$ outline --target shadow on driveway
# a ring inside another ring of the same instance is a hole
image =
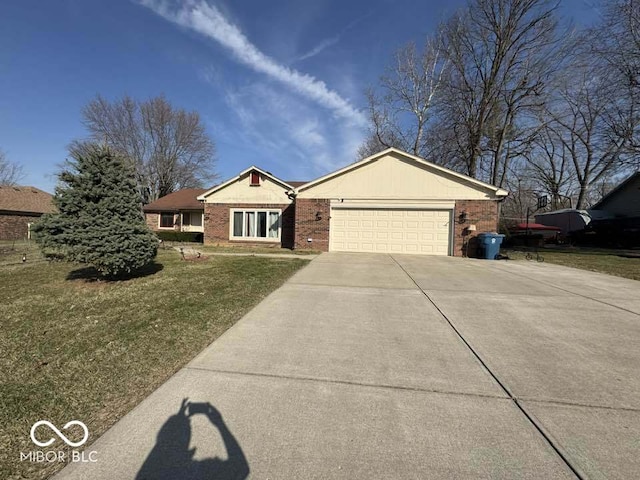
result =
[[[209,403],[197,403],[191,402],[184,398],[177,413],[168,418],[159,431],[155,445],[136,476],[136,480],[214,480],[242,480],[247,478],[249,473],[249,465],[239,444],[224,422],[221,413]],[[217,457],[200,460],[193,460],[195,448],[189,449],[192,431],[190,418],[196,415],[205,415],[213,426],[217,428],[223,440],[227,453],[227,459],[223,460]]]

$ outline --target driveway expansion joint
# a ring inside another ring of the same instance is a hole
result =
[[[611,406],[590,404],[580,403],[555,399],[527,398],[529,397],[518,397],[518,401],[550,405],[572,407],[591,409],[596,409],[616,411],[623,411],[640,413],[640,408],[635,407],[615,406]]]
[[[377,287],[369,286],[346,285],[342,285],[339,287],[343,288],[357,290],[382,290],[390,292],[414,292],[420,294],[421,292],[419,288],[405,288],[383,287],[375,286]],[[316,283],[293,282],[288,285],[300,286],[313,287],[317,287],[335,289],[336,285]]]
[[[361,287],[354,285],[340,285],[341,290],[373,295],[382,290],[385,292],[404,293],[404,295],[423,295],[419,288],[400,288],[378,287]],[[335,289],[336,285],[330,285],[322,283],[309,283],[295,282],[287,285],[290,286],[299,287],[324,288]]]
[[[552,437],[535,418],[533,415],[526,411],[524,407],[508,388],[489,367],[487,364],[465,338],[454,324],[429,295],[416,281],[402,265],[397,261],[393,255],[388,255],[411,280],[440,314],[458,337],[470,351],[487,372],[497,383],[516,407],[539,433],[565,464],[578,479],[583,480],[586,478],[580,471],[578,467],[573,465],[572,463],[562,451],[560,447]]]
[[[506,401],[513,400],[506,396],[478,393],[443,390],[406,386],[361,382],[331,379],[316,377],[288,375],[282,375],[267,373],[240,371],[229,370],[191,366],[186,366],[183,370],[190,370],[214,373],[267,378],[292,380],[297,381],[331,384],[370,388],[413,392],[422,393],[430,393],[442,395],[448,395],[492,399]]]
[[[635,315],[640,317],[640,313],[614,304],[609,303],[605,301],[594,298],[590,296],[581,294],[571,290],[566,289],[555,284],[550,283],[546,283],[538,280],[532,279],[522,274],[514,272],[513,271],[498,267],[495,267],[499,270],[503,272],[530,280],[543,285],[550,286],[554,288],[576,296],[618,309]],[[595,273],[600,273],[598,272],[592,272]]]

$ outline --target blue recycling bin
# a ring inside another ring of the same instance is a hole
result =
[[[494,260],[498,258],[501,244],[505,235],[488,232],[477,234],[480,249],[479,250],[479,258],[483,259]]]

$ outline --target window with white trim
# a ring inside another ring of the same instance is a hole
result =
[[[272,240],[276,241],[280,239],[281,225],[281,210],[231,210],[231,216],[230,237],[233,239],[245,239]]]
[[[182,225],[185,226],[202,227],[202,214],[199,212],[182,212]]]
[[[173,228],[174,226],[174,213],[160,213],[159,222],[159,227],[162,228]]]

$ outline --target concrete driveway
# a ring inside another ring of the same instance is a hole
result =
[[[226,479],[389,478],[441,479],[636,478],[640,469],[640,282],[546,264],[494,262],[446,257],[335,254],[316,258],[87,449],[97,451],[97,463],[71,465],[61,472],[60,479],[222,478]]]

